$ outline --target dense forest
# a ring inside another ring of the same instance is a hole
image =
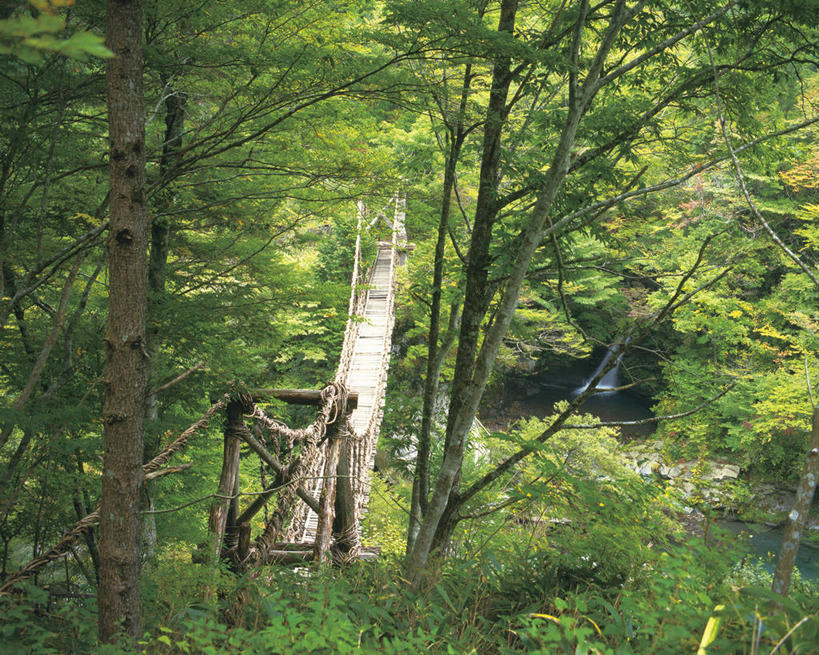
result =
[[[699,653],[819,653],[819,513],[813,503],[819,460],[819,8],[817,0],[211,0],[5,0],[0,9],[0,653]],[[388,301],[372,417],[372,453],[357,441],[347,411],[365,403],[365,392],[350,393],[353,345],[379,323],[361,308],[382,295]],[[318,526],[308,548],[294,537],[314,511]]]

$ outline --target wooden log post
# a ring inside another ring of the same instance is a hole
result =
[[[342,440],[341,428],[346,422],[346,414],[339,412],[335,422],[327,426],[327,449],[323,474],[324,482],[319,503],[318,522],[314,547],[315,561],[320,562],[326,562],[328,557],[332,535],[336,492],[336,476]]]
[[[258,454],[262,461],[268,464],[278,476],[276,481],[272,486],[270,493],[261,498],[259,502],[254,501],[250,508],[241,514],[244,520],[248,520],[258,512],[262,507],[266,499],[281,486],[289,482],[291,478],[289,468],[282,467],[280,463],[249,431],[245,431],[241,436],[251,449]],[[312,496],[300,485],[297,488],[297,494],[310,508],[318,514],[319,512],[319,505],[317,500]]]
[[[274,398],[290,404],[319,406],[322,402],[322,390],[306,389],[251,389],[250,392],[254,402],[262,402]],[[358,401],[358,392],[349,392],[347,396],[346,413],[356,409]]]
[[[236,546],[239,536],[239,522],[237,519],[239,515],[239,463],[238,458],[239,448],[237,448],[237,454],[236,471],[233,488],[229,504],[225,528],[224,547],[229,548]]]
[[[333,532],[335,540],[333,550],[337,560],[345,561],[355,555],[360,546],[358,525],[356,515],[356,504],[351,466],[353,443],[351,439],[343,439],[337,469],[336,495],[335,502],[335,519],[333,523]]]
[[[244,409],[242,403],[236,400],[231,400],[226,407],[227,421],[224,437],[223,464],[216,498],[211,506],[209,520],[208,529],[212,538],[211,545],[211,553],[216,559],[220,555],[227,524],[228,515],[232,497],[236,488],[238,479],[240,447],[241,441],[240,436],[244,428],[243,413]]]
[[[245,508],[237,518],[236,523],[241,526],[242,523],[248,522],[252,519],[263,509],[270,497],[281,490],[283,486],[281,482],[282,477],[277,475],[273,483],[266,488],[254,498],[252,502]]]

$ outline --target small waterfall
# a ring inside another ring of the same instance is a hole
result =
[[[622,351],[619,355],[615,364],[604,376],[598,383],[596,387],[596,391],[608,391],[610,392],[620,386],[620,378],[619,371],[623,355]],[[578,390],[579,393],[587,390],[592,380],[607,366],[614,355],[614,348],[608,348],[606,354],[601,362],[594,372]],[[628,343],[630,337],[626,337],[622,344],[623,345]]]

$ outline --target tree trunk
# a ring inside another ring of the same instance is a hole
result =
[[[145,356],[147,216],[145,197],[145,137],[142,80],[142,8],[140,0],[108,0],[106,15],[106,44],[115,55],[107,64],[111,213],[107,244],[109,252],[109,314],[105,334],[104,392],[103,396],[104,452],[100,522],[100,574],[98,624],[100,642],[111,642],[121,630],[135,638],[140,636],[139,581],[140,491],[143,478],[144,401],[147,378],[147,360]]]
[[[449,135],[451,142],[445,165],[441,210],[435,249],[426,374],[424,385],[421,428],[418,439],[407,540],[407,553],[412,549],[426,509],[429,493],[429,457],[434,407],[438,391],[440,372],[443,357],[439,357],[439,339],[444,255],[450,215],[451,197],[454,186],[456,168],[463,140],[462,115],[454,134]],[[461,105],[463,114],[471,72],[467,66]]]
[[[459,498],[459,494],[452,494],[439,520],[437,528],[434,534],[430,552],[436,553],[441,557],[446,557],[449,553],[454,532],[459,521],[458,510],[460,506]]]
[[[93,564],[96,584],[99,585],[99,577],[100,559],[96,536],[93,529],[89,529],[82,534],[84,538]],[[92,511],[93,506],[90,502],[85,491],[77,491],[74,496],[73,502],[77,516],[77,520],[80,521]],[[85,475],[84,466],[80,453],[76,453],[76,463],[78,471],[82,477]]]
[[[165,101],[165,137],[159,168],[162,188],[154,205],[151,226],[150,255],[148,269],[149,311],[151,318],[147,332],[147,349],[150,369],[149,380],[159,372],[159,356],[162,343],[161,319],[166,292],[167,263],[169,252],[170,221],[167,215],[171,204],[171,192],[168,187],[178,165],[181,151],[185,112],[186,97],[163,80],[163,87],[167,86],[169,94]],[[149,425],[159,419],[159,406],[158,395],[155,391],[146,396],[146,410],[147,434],[144,449],[144,462],[150,461],[159,451],[160,439],[155,429]],[[144,518],[142,545],[146,557],[150,557],[154,551],[157,537],[155,516],[149,512]],[[153,483],[148,482],[144,490],[144,507],[149,510],[153,510]]]
[[[462,501],[458,495],[457,482],[460,474],[466,437],[472,424],[498,351],[514,315],[521,287],[532,257],[543,238],[554,200],[569,171],[570,157],[580,121],[599,88],[600,75],[607,56],[628,15],[625,0],[617,0],[610,19],[609,27],[603,35],[583,83],[578,82],[576,69],[570,77],[568,111],[550,166],[538,191],[537,198],[517,242],[518,248],[491,324],[487,331],[480,352],[475,356],[478,333],[485,311],[480,305],[482,291],[479,285],[486,277],[479,262],[473,266],[471,250],[458,356],[449,413],[444,457],[434,493],[413,550],[407,562],[407,577],[414,585],[418,583],[434,542],[440,544],[451,530],[449,522],[456,519],[456,513]],[[579,13],[572,45],[572,59],[577,64],[582,43],[582,34],[588,2],[583,2]],[[492,122],[502,117],[502,111],[494,115],[490,110],[487,114],[487,130],[492,129]],[[478,220],[477,210],[472,245],[483,245],[477,240]],[[501,13],[501,25],[504,19],[504,10],[510,11],[505,1]],[[461,353],[466,342],[473,354]],[[502,69],[502,61],[496,64],[495,75]],[[439,525],[443,515],[449,517],[445,525]],[[491,239],[491,225],[488,233],[481,238]],[[476,304],[481,314],[477,315],[474,308]],[[508,74],[500,78],[508,81]]]
[[[241,436],[247,429],[244,423],[242,403],[232,400],[226,408],[227,422],[224,435],[223,462],[218,490],[218,496],[211,506],[209,518],[208,529],[212,539],[210,554],[216,561],[220,555],[228,524],[228,519],[236,492],[239,471]]]
[[[155,203],[151,225],[150,255],[148,268],[149,312],[154,320],[148,330],[148,349],[154,374],[157,369],[157,359],[162,341],[159,318],[161,314],[166,287],[167,264],[169,252],[170,223],[167,216],[171,203],[171,193],[168,187],[178,165],[181,151],[186,101],[184,96],[168,84],[169,94],[165,101],[166,115],[165,137],[159,168],[162,188]],[[152,421],[158,419],[158,403],[156,394],[150,394],[146,401],[147,420]],[[151,458],[146,456],[146,462]]]
[[[773,577],[772,590],[783,596],[787,595],[791,580],[791,576],[801,539],[812,503],[819,474],[819,404],[813,409],[812,424],[812,435],[805,461],[803,471],[797,491],[793,508],[788,517],[788,521],[781,549]]]
[[[465,297],[461,321],[459,342],[448,419],[445,448],[446,456],[439,475],[433,500],[437,506],[432,511],[433,517],[426,511],[423,523],[408,555],[407,568],[411,580],[425,565],[436,526],[450,494],[457,485],[463,451],[463,439],[459,439],[453,419],[459,416],[466,400],[474,366],[480,327],[485,312],[487,281],[490,262],[489,248],[496,209],[498,174],[505,109],[511,78],[509,73],[511,61],[508,56],[500,56],[495,63],[486,118],[478,194],[470,246]],[[503,0],[498,27],[499,32],[513,33],[517,9],[517,0]]]
[[[460,305],[457,300],[450,306],[449,324],[441,344],[435,351],[431,367],[428,366],[427,377],[432,383],[425,381],[425,390],[421,430],[419,438],[418,453],[415,465],[415,476],[413,482],[411,508],[407,541],[407,554],[411,551],[428,506],[429,496],[429,457],[433,416],[435,404],[438,394],[440,374],[445,360],[455,343],[460,324]]]

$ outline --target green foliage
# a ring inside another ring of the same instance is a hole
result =
[[[440,175],[467,65],[472,83],[464,104],[465,135],[445,257],[443,319],[463,294],[464,264],[478,189],[481,133],[494,58],[510,55],[516,68],[501,153],[486,302],[490,323],[536,192],[548,174],[569,99],[565,80],[588,64],[608,15],[604,5],[592,10],[577,62],[568,51],[578,3],[522,3],[515,33],[496,32],[496,4],[429,0],[297,4],[271,0],[209,4],[195,11],[183,0],[144,2],[149,207],[153,224],[170,228],[165,289],[151,298],[150,326],[161,345],[150,363],[155,387],[204,360],[205,367],[161,393],[148,441],[165,444],[209,406],[211,394],[233,379],[251,386],[317,387],[332,376],[343,330],[354,238],[353,198],[364,198],[376,210],[402,178],[410,199],[409,230],[415,242],[399,316],[383,443],[404,454],[417,422],[428,335],[431,265],[440,207]],[[412,593],[400,581],[407,485],[375,477],[364,539],[382,547],[383,561],[342,571],[269,569],[246,581],[190,562],[192,546],[204,537],[207,504],[220,464],[220,427],[216,421],[174,463],[195,463],[192,471],[157,481],[155,499],[157,514],[161,548],[145,567],[145,652],[677,652],[694,649],[716,604],[727,606],[714,650],[737,650],[752,642],[752,615],[764,615],[768,646],[817,606],[801,583],[782,612],[771,616],[763,578],[701,548],[673,545],[675,500],[625,470],[615,459],[617,432],[600,428],[560,432],[543,445],[534,442],[549,422],[523,422],[509,435],[472,433],[462,474],[464,489],[521,446],[533,454],[467,503],[452,543],[453,559],[432,571],[424,589]],[[653,377],[657,412],[684,412],[733,382],[734,389],[698,414],[659,428],[677,455],[725,454],[753,471],[787,478],[797,470],[808,429],[804,366],[817,384],[817,290],[763,236],[727,171],[711,168],[672,190],[582,217],[540,244],[499,358],[504,370],[563,364],[621,336],[630,325],[642,329],[667,302],[709,238],[701,265],[679,290],[685,297],[662,325],[650,325],[628,367],[633,379]],[[11,427],[0,461],[11,498],[0,519],[3,565],[8,571],[37,553],[97,502],[101,440],[99,414],[106,291],[103,235],[83,236],[106,219],[106,136],[100,2],[21,2],[0,21],[0,178],[3,309],[9,317],[0,328],[0,429]],[[617,79],[599,94],[578,127],[570,180],[557,192],[551,218],[567,217],[590,202],[666,180],[723,151],[714,123],[710,54],[721,68],[722,101],[736,145],[795,122],[816,100],[816,75],[793,59],[815,49],[812,3],[752,1],[733,6],[729,16]],[[31,588],[25,598],[1,600],[0,643],[12,652],[92,652],[94,575],[82,546],[76,558],[40,574],[54,594]],[[815,135],[772,139],[740,153],[751,193],[778,233],[810,263],[818,252]],[[623,30],[612,52],[627,62],[714,11],[713,2],[656,2]],[[15,407],[54,324],[65,286],[68,314],[27,405]],[[178,161],[168,161],[169,98],[184,99],[185,115]],[[798,629],[794,643],[806,650],[817,632],[813,618]],[[241,489],[258,483],[259,471],[242,469]],[[296,420],[306,415],[274,404],[276,416]],[[86,253],[71,284],[67,277],[78,250]],[[455,347],[443,367],[444,388],[451,380]],[[434,433],[441,438],[446,417],[438,411]],[[444,445],[435,438],[433,475]],[[11,308],[17,288],[34,288]],[[377,233],[364,240],[367,262]]]
[[[404,500],[378,472],[372,472],[371,477],[370,499],[367,512],[362,521],[362,544],[369,546],[380,546],[382,555],[392,558],[400,558],[405,554],[406,545],[407,508]]]
[[[401,580],[398,562],[388,557],[339,570],[270,568],[238,581],[202,565],[191,565],[184,552],[165,552],[148,574],[146,597],[151,602],[139,651],[147,654],[192,653],[466,653],[665,653],[693,652],[716,605],[726,606],[713,653],[748,652],[763,619],[759,652],[766,652],[802,618],[808,617],[793,634],[790,653],[810,654],[818,632],[816,586],[799,583],[787,599],[774,598],[765,587],[767,580],[752,568],[734,566],[736,555],[723,545],[711,548],[696,542],[647,551],[642,574],[615,586],[602,586],[579,579],[570,582],[554,574],[553,560],[577,535],[556,530],[551,545],[539,551],[488,548],[472,558],[448,560],[417,593],[408,589]],[[129,647],[95,645],[91,604],[83,608],[50,601],[45,591],[34,589],[21,598],[1,598],[4,620],[1,625],[5,652],[80,653],[133,653]],[[205,604],[201,599],[206,588],[216,600]],[[781,610],[771,610],[776,599],[784,604]],[[537,586],[528,582],[536,577],[543,581]]]
[[[76,604],[54,601],[48,592],[34,585],[25,585],[21,597],[0,597],[0,611],[4,619],[0,622],[0,639],[3,646],[3,652],[9,655],[25,655],[31,653],[40,653],[47,655],[88,652],[89,647],[96,641],[96,602]]]
[[[659,414],[675,414],[696,406],[731,383],[735,388],[719,400],[690,417],[659,426],[658,435],[677,442],[679,455],[691,458],[711,454],[728,456],[753,473],[791,479],[798,472],[809,429],[810,406],[806,394],[805,367],[816,378],[816,292],[814,285],[767,239],[755,238],[756,223],[738,189],[729,176],[713,171],[695,177],[690,183],[643,204],[635,204],[609,225],[616,238],[629,246],[619,251],[628,263],[628,270],[644,283],[623,291],[630,305],[629,314],[639,321],[660,310],[677,287],[679,277],[694,264],[705,238],[711,239],[702,253],[702,262],[680,291],[692,295],[672,312],[670,326],[656,326],[643,345],[663,355],[663,364],[646,362],[662,380],[654,410]],[[790,247],[810,262],[815,256],[809,228],[803,229],[804,201],[810,198],[808,175],[813,155],[792,142],[790,151],[782,143],[767,145],[741,161],[755,201]],[[769,110],[768,119],[786,121],[775,104]],[[806,95],[815,95],[815,79],[807,84]]]
[[[75,31],[66,37],[66,19],[52,12],[57,8],[73,5],[74,0],[30,0],[29,3],[35,11],[34,16],[21,10],[7,18],[0,19],[0,55],[11,55],[28,64],[38,64],[43,62],[45,55],[53,52],[78,61],[84,61],[91,57],[104,58],[112,57],[112,53],[104,46],[102,37],[86,31]]]

